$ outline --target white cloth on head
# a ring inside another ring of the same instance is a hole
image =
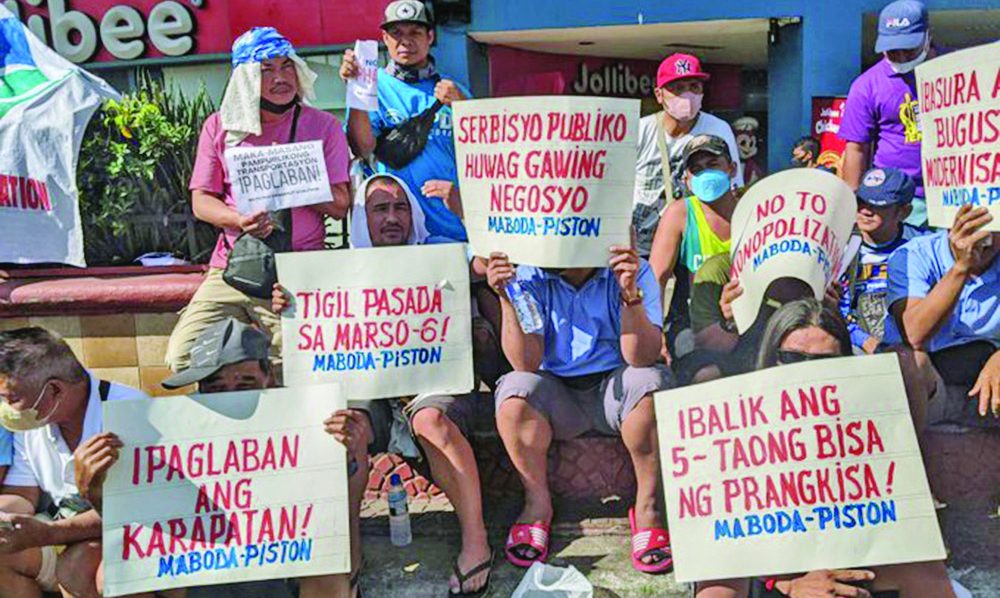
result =
[[[412,245],[422,245],[429,235],[425,223],[425,215],[419,203],[406,183],[396,176],[388,173],[379,173],[368,178],[359,186],[355,195],[351,216],[350,243],[351,248],[369,248],[373,246],[368,225],[366,210],[366,197],[368,188],[373,181],[380,179],[389,179],[394,181],[402,188],[408,199],[411,207],[411,229],[407,244]]]
[[[223,129],[227,132],[226,139],[227,148],[237,145],[250,135],[260,135],[262,131],[260,115],[261,80],[261,64],[256,62],[241,64],[234,68],[226,88],[220,109],[220,113]],[[315,82],[318,75],[299,57],[295,53],[287,55],[294,63],[298,80],[299,96],[304,104],[308,105],[315,100]]]

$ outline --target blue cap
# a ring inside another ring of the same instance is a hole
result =
[[[247,63],[259,63],[269,59],[289,55],[295,51],[292,44],[273,27],[254,27],[241,35],[234,41],[232,49],[232,67]]]
[[[905,205],[911,202],[915,193],[915,181],[903,171],[893,168],[875,168],[868,171],[864,176],[856,194],[859,199],[867,204],[878,207],[885,207],[895,205]]]
[[[878,35],[875,47],[876,53],[882,53],[894,50],[907,50],[919,47],[923,42],[928,29],[928,13],[925,4],[917,0],[898,0],[886,6],[881,12],[878,19]]]

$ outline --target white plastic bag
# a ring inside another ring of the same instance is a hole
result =
[[[951,582],[953,590],[955,594],[956,598],[973,598],[973,594],[968,589],[963,586],[956,580],[952,579]]]
[[[593,598],[593,586],[581,572],[572,566],[565,568],[535,562],[527,571],[520,583],[514,591],[511,598]]]

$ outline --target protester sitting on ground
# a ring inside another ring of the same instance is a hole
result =
[[[336,412],[327,427],[347,448],[360,467],[350,479],[352,506],[352,521],[356,521],[368,477],[368,455],[387,452],[401,454],[438,485],[452,503],[462,531],[462,548],[456,560],[449,586],[450,593],[477,593],[488,586],[493,559],[483,518],[478,467],[469,441],[476,412],[476,393],[457,397],[438,394],[426,394],[411,398],[351,402],[350,409]],[[424,212],[405,183],[394,175],[380,174],[367,179],[357,190],[353,209],[351,243],[353,249],[422,244],[436,241],[426,233]],[[272,309],[280,313],[291,305],[287,292],[276,284]],[[492,337],[483,338],[474,324],[474,342],[492,341]],[[360,537],[356,532],[352,543],[360,545]]]
[[[965,203],[957,212],[952,228],[913,239],[896,250],[889,259],[888,304],[894,321],[905,343],[912,347],[917,365],[926,370],[932,365],[945,384],[963,388],[972,400],[956,404],[945,398],[945,419],[963,423],[976,422],[974,410],[983,418],[991,411],[995,417],[977,422],[995,426],[1000,415],[1000,304],[998,300],[1000,283],[1000,233],[983,229],[994,219],[986,207],[974,208]]]
[[[927,8],[923,2],[916,0],[897,0],[885,6],[878,17],[875,51],[884,57],[853,81],[845,103],[838,136],[846,142],[841,177],[854,189],[858,188],[865,172],[871,167],[893,167],[905,171],[916,183],[915,197],[908,222],[917,226],[926,226],[927,218],[921,163],[921,143],[922,137],[916,81],[914,70],[918,65],[939,55],[942,51],[933,44]]]
[[[270,341],[265,333],[232,318],[212,324],[202,331],[192,348],[189,367],[169,377],[162,382],[163,387],[172,390],[196,384],[198,393],[206,394],[264,389],[274,384],[272,368],[268,358]],[[80,445],[73,454],[74,470],[80,493],[100,513],[103,507],[103,484],[110,469],[119,459],[122,442],[113,430],[105,430]],[[300,598],[314,598],[346,594],[349,580],[347,575],[337,576],[328,575],[302,578],[298,580]],[[262,582],[254,582],[250,585],[263,589]],[[99,581],[97,591],[103,590]]]
[[[731,219],[740,195],[738,188],[738,161],[734,162],[731,156],[731,149],[723,138],[712,135],[699,135],[688,142],[683,154],[683,169],[687,183],[693,194],[668,206],[659,222],[653,242],[649,263],[658,282],[658,288],[662,290],[672,276],[677,276],[668,316],[668,348],[672,357],[679,357],[693,349],[693,340],[677,342],[678,335],[690,327],[688,302],[692,277],[708,258],[719,253],[729,253],[730,247]]]
[[[670,372],[656,362],[662,347],[660,292],[651,270],[633,247],[612,247],[608,268],[545,269],[523,265],[515,268],[503,253],[492,253],[488,265],[488,282],[500,297],[503,316],[502,339],[504,352],[516,371],[502,377],[495,394],[498,432],[525,489],[524,508],[511,529],[506,544],[507,559],[516,566],[527,567],[548,557],[553,507],[547,479],[547,453],[552,441],[571,439],[591,431],[621,437],[630,454],[637,481],[636,503],[630,511],[633,567],[642,572],[661,573],[672,569],[669,536],[664,524],[662,505],[658,505],[659,463],[652,393],[672,386]],[[535,305],[537,321],[522,323],[530,330],[540,325],[538,332],[525,333],[512,301]],[[518,293],[510,297],[511,282]]]
[[[349,151],[341,125],[332,115],[305,104],[315,97],[313,86],[316,76],[295,52],[291,44],[273,28],[254,28],[240,36],[233,44],[232,61],[234,68],[220,110],[207,118],[202,129],[190,184],[193,211],[196,217],[222,230],[213,253],[205,279],[182,314],[170,338],[166,353],[167,364],[175,371],[187,368],[189,349],[201,332],[211,324],[232,317],[244,322],[252,322],[270,333],[272,340],[272,358],[280,359],[279,318],[270,311],[270,300],[247,296],[222,280],[231,249],[240,233],[245,233],[275,244],[281,239],[289,240],[292,251],[320,250],[324,248],[325,230],[324,217],[343,218],[349,207],[348,171]],[[267,211],[241,215],[236,209],[225,154],[227,148],[270,145],[321,140],[333,201],[284,211],[274,220]],[[276,220],[283,220],[284,231],[276,231]]]
[[[792,150],[791,166],[795,168],[814,168],[818,167],[818,162],[821,151],[821,147],[820,142],[815,138],[808,135],[797,140]]]
[[[873,591],[897,590],[902,598],[929,596],[945,598],[953,598],[954,594],[943,561],[934,561],[872,567],[867,570],[817,570],[799,576],[789,575],[769,578],[763,583],[770,592],[764,596],[781,596],[804,597],[819,596],[870,597]],[[757,369],[852,355],[850,335],[835,305],[809,298],[788,303],[779,308],[770,319],[765,330],[757,361]],[[696,598],[746,598],[750,590],[751,580],[736,579],[699,582],[696,586]],[[867,582],[867,588],[853,587],[852,583]]]
[[[0,424],[14,432],[14,462],[7,472],[0,494],[0,513],[13,527],[0,527],[0,594],[8,596],[40,596],[42,592],[62,592],[74,596],[100,596],[101,522],[99,514],[80,496],[73,475],[67,474],[73,451],[102,430],[102,402],[149,398],[141,391],[101,380],[82,366],[64,340],[41,328],[31,327],[0,333]]]
[[[669,56],[660,63],[657,72],[655,98],[663,110],[640,119],[638,138],[636,174],[633,202],[633,223],[637,233],[637,248],[642,258],[652,256],[653,238],[664,210],[670,204],[691,194],[690,182],[684,176],[685,150],[693,138],[704,135],[718,136],[725,141],[730,161],[737,166],[733,177],[739,187],[744,181],[738,148],[732,129],[727,122],[701,109],[704,95],[704,85],[711,76],[702,70],[700,60],[693,55],[677,53]]]
[[[858,352],[874,353],[885,336],[885,320],[888,313],[887,297],[888,285],[888,263],[890,254],[907,241],[922,234],[920,230],[904,222],[910,212],[915,186],[913,180],[901,170],[890,168],[875,168],[866,173],[857,191],[857,230],[862,242],[852,265],[841,280],[844,291],[841,299],[840,308],[850,331],[852,343]],[[890,343],[899,343],[898,335],[892,336]]]
[[[462,221],[455,152],[453,140],[451,104],[472,96],[462,85],[437,73],[434,57],[429,54],[436,37],[430,6],[419,0],[396,0],[387,5],[381,27],[383,31],[382,38],[389,55],[389,63],[377,73],[378,109],[373,111],[349,110],[347,136],[355,155],[368,159],[375,155],[378,136],[427,111],[438,101],[443,105],[436,115],[425,147],[407,166],[395,169],[379,162],[378,171],[395,173],[411,189],[420,193],[417,197],[426,216],[426,224],[429,234],[465,242],[467,235]],[[344,80],[356,78],[361,70],[352,50],[346,50],[339,72]]]

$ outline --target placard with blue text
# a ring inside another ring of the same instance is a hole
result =
[[[204,585],[344,573],[350,570],[346,449],[324,430],[322,421],[347,404],[338,386],[330,384],[294,389],[274,389],[159,398],[152,400],[111,401],[104,403],[104,429],[115,433],[123,442],[119,460],[110,470],[104,486],[103,519],[104,596],[114,596]]]
[[[639,118],[639,100],[565,96],[538,96],[462,101],[454,104],[454,135],[463,208],[470,241],[476,255],[487,257],[494,251],[506,253],[513,263],[547,267],[605,267],[608,262],[611,245],[629,246]]]
[[[945,551],[907,402],[896,354],[850,357],[786,365],[655,394],[655,403],[663,481],[677,581],[738,578],[944,559]]]
[[[465,244],[452,243],[443,245],[386,247],[317,252],[282,253],[277,256],[279,280],[292,297],[292,306],[283,314],[282,327],[284,380],[289,387],[333,381],[342,384],[349,400],[412,396],[423,393],[467,393],[473,388],[469,267]]]

